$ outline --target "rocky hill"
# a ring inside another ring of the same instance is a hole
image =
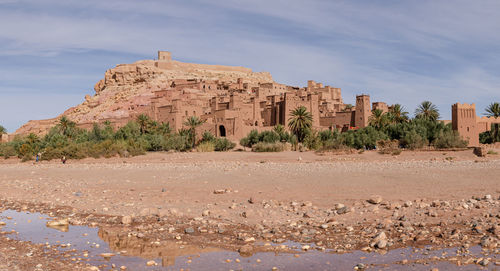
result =
[[[129,64],[121,64],[105,72],[105,77],[94,85],[95,96],[86,95],[84,103],[68,109],[60,115],[52,119],[42,120],[31,120],[18,129],[14,134],[23,135],[31,133],[43,134],[56,124],[59,118],[63,115],[79,124],[83,123],[100,122],[110,118],[114,119],[133,118],[135,108],[146,106],[150,104],[155,91],[167,89],[174,79],[188,79],[217,80],[234,84],[240,77],[246,82],[254,84],[274,82],[270,74],[266,72],[254,72],[249,68],[226,66],[185,63],[169,59],[165,60],[144,60]]]

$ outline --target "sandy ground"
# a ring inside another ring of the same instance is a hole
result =
[[[130,217],[135,228],[155,217],[167,223],[171,219],[184,219],[190,225],[199,222],[215,235],[221,223],[242,233],[232,236],[236,248],[250,238],[275,240],[278,236],[271,229],[282,227],[287,239],[308,240],[339,250],[367,246],[371,237],[379,231],[377,227],[381,222],[399,228],[398,221],[409,221],[412,225],[405,236],[412,242],[424,240],[434,243],[432,238],[418,238],[423,234],[413,229],[419,225],[448,225],[447,230],[460,229],[462,233],[472,229],[462,229],[464,222],[477,219],[487,227],[493,227],[493,237],[498,238],[500,206],[500,154],[481,158],[473,155],[471,150],[452,152],[403,152],[400,156],[382,155],[373,151],[351,154],[318,154],[311,152],[260,153],[242,152],[214,153],[153,153],[133,158],[89,159],[70,161],[64,165],[58,162],[22,163],[14,159],[0,160],[0,198],[5,205],[14,206],[28,205],[38,211],[64,209],[70,212],[111,217],[107,224],[118,226],[123,216]],[[339,222],[343,230],[352,231],[349,227],[362,231],[365,238],[347,246],[342,245],[343,235],[328,232],[329,227],[338,227]],[[398,232],[385,225],[391,244],[399,247],[407,245]],[[300,225],[327,230],[323,235],[303,233]],[[190,237],[192,241],[210,244],[211,239]],[[367,203],[375,195],[381,196],[380,202]],[[469,240],[478,243],[483,234]],[[172,234],[182,232],[183,228],[176,228]],[[78,223],[91,223],[83,218]]]

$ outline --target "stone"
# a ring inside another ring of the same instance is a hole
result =
[[[479,265],[483,266],[487,266],[489,264],[489,260],[485,258],[484,258],[479,261],[478,262]]]
[[[121,223],[127,225],[131,224],[133,220],[132,221],[132,217],[127,215],[128,216],[123,216],[121,220]]]
[[[252,256],[254,249],[252,245],[248,244],[239,248],[238,251],[242,257],[248,257]]]
[[[195,232],[193,228],[189,227],[187,228],[183,231],[187,234],[193,234]]]
[[[354,270],[365,270],[366,268],[366,266],[364,264],[360,263],[354,266]]]
[[[498,244],[497,243],[494,237],[490,236],[483,236],[480,241],[480,243],[481,247],[485,248],[492,249],[496,248]]]
[[[155,266],[158,264],[153,260],[146,262],[146,265],[149,266]]]
[[[69,224],[69,223],[68,219],[61,219],[59,220],[49,221],[45,224],[49,227],[53,227],[68,226]]]
[[[214,190],[213,193],[216,194],[222,194],[226,193],[226,190],[222,189],[217,189],[219,190]]]
[[[341,208],[340,208],[336,211],[339,215],[348,213],[350,210],[345,206]]]
[[[380,204],[382,201],[383,200],[381,196],[379,195],[373,195],[366,201],[372,204]]]
[[[205,210],[202,212],[202,216],[206,216],[205,217],[210,215],[210,211],[209,210]]]

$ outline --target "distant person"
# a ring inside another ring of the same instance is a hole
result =
[[[64,165],[66,162],[66,158],[64,155],[61,159],[61,161]]]
[[[41,159],[41,153],[39,153],[41,152],[37,153],[36,158],[36,162],[39,162]]]

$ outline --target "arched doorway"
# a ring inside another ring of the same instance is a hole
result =
[[[219,128],[219,136],[222,137],[226,137],[226,130],[224,126],[222,125],[220,125]]]

